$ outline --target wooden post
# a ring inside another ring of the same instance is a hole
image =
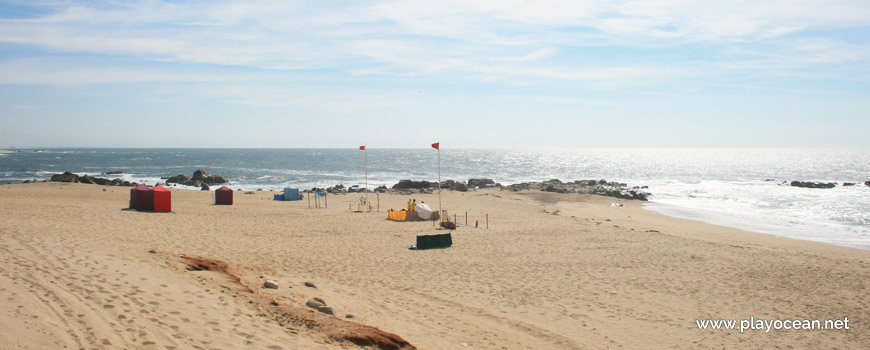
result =
[[[376,192],[377,202],[377,210],[379,213],[379,193]]]
[[[324,199],[324,208],[328,208],[328,204],[327,195],[328,194],[324,189],[324,197],[323,195]]]
[[[308,208],[310,209],[311,207],[311,203],[310,198],[311,200],[310,196],[310,192],[308,192],[306,197],[308,198]]]
[[[468,223],[468,219],[467,210],[465,213],[465,225],[469,224]]]
[[[486,227],[488,231],[488,212],[486,215]]]

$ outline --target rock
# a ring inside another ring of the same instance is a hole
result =
[[[400,182],[392,186],[392,189],[423,189],[430,188],[437,185],[437,183],[426,181],[420,181],[418,182],[410,180],[400,180]]]
[[[210,189],[209,185],[207,184],[202,184],[201,189],[201,191],[209,191]]]
[[[226,178],[222,176],[212,175],[202,170],[197,170],[193,173],[193,177],[186,181],[180,182],[190,186],[192,182],[194,186],[199,186],[203,183],[210,185],[224,184],[229,182]]]
[[[480,188],[491,187],[495,186],[495,182],[491,179],[481,178],[483,179],[469,179],[468,182],[468,187],[473,188]]]
[[[557,179],[550,179],[552,180],[543,181],[543,184],[551,185],[558,184],[562,184],[561,180]]]
[[[335,316],[335,313],[332,307],[326,306],[321,306],[323,307],[316,308],[316,310],[322,313]]]
[[[275,289],[279,289],[278,282],[277,282],[273,280],[266,280],[263,286],[264,288]]]
[[[306,302],[306,306],[311,307],[309,308],[317,309],[322,307],[326,307],[326,305],[321,298],[312,298]]]
[[[200,180],[200,181],[204,180],[208,177],[211,176],[210,174],[202,170],[196,170],[193,174],[192,180]]]
[[[832,188],[836,187],[836,183],[831,183],[811,182],[795,181],[791,181],[790,185],[794,187],[813,188]]]
[[[109,172],[104,172],[101,174],[106,175],[115,175],[126,174],[125,171],[107,171]]]
[[[304,282],[304,285],[307,287],[318,289],[317,288],[312,282],[306,282],[308,281]]]
[[[849,186],[854,186],[855,184],[856,183],[844,182],[842,186],[846,187]]]
[[[356,317],[357,316],[353,313],[347,313],[345,316],[346,319],[352,319]]]
[[[387,189],[386,185],[384,185],[377,187],[374,191],[374,192],[381,193],[385,193]]]
[[[549,192],[555,192],[558,190],[551,184],[544,189],[544,191]]]
[[[224,184],[229,182],[227,179],[222,176],[208,176],[210,177],[206,178],[206,182],[212,185],[220,184]]]
[[[455,191],[466,192],[468,191],[468,187],[466,184],[459,182],[455,182],[451,188],[451,189]]]
[[[866,184],[864,185],[870,187],[870,181],[867,181],[863,184]]]
[[[50,179],[50,181],[55,182],[77,182],[77,180],[75,180],[79,177],[77,175],[70,172],[64,172],[63,174],[59,174],[53,175]]]
[[[190,178],[182,174],[181,174],[174,176],[167,179],[165,183],[174,183],[183,184],[191,180],[190,179]]]

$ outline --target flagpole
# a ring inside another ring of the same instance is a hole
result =
[[[440,140],[438,143],[439,147],[437,148],[438,158],[438,185],[439,205],[439,218],[443,215],[441,199],[441,183],[440,162]]]
[[[370,206],[368,200],[368,196],[367,175],[367,146],[366,148],[364,143],[365,166],[365,204],[367,207],[367,211]]]

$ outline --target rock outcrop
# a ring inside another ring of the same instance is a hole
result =
[[[80,176],[70,172],[65,172],[62,174],[56,174],[51,177],[49,181],[54,182],[82,183],[89,184],[93,184],[107,186],[134,186],[138,185],[138,183],[126,181],[119,179],[112,179],[100,178],[87,175]]]
[[[825,188],[827,189],[836,187],[838,184],[834,183],[810,182],[798,181],[790,181],[790,185],[794,187],[813,188]]]
[[[229,182],[224,176],[212,175],[202,170],[196,170],[191,178],[181,174],[164,179],[166,179],[166,184],[178,184],[195,187],[205,187],[215,185],[225,184]]]
[[[636,186],[629,188],[627,184],[615,182],[608,182],[605,180],[579,180],[571,182],[563,182],[557,179],[552,179],[541,182],[530,182],[511,185],[504,187],[504,189],[514,191],[533,190],[558,193],[568,193],[591,194],[625,199],[646,201],[651,194],[641,190],[647,186]]]
[[[465,183],[459,182],[454,182],[454,184],[449,188],[452,190],[462,192],[466,192],[468,191],[468,187]]]
[[[421,181],[404,180],[400,180],[400,182],[392,186],[392,189],[427,189],[437,187],[438,183],[437,182]]]

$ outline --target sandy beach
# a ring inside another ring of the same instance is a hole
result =
[[[373,348],[365,344],[423,349],[530,349],[747,348],[788,349],[820,348],[865,349],[870,342],[867,289],[870,284],[870,252],[778,237],[668,217],[642,208],[642,202],[586,195],[488,190],[443,193],[443,205],[463,223],[489,220],[489,229],[461,226],[452,232],[454,245],[449,249],[409,251],[417,235],[445,233],[430,222],[387,222],[386,209],[401,209],[410,197],[396,194],[368,195],[380,204],[380,212],[354,213],[360,194],[330,195],[328,208],[309,209],[307,201],[273,202],[271,192],[235,192],[234,206],[213,206],[213,192],[172,190],[172,213],[146,213],[127,210],[130,188],[64,183],[10,184],[0,187],[0,349],[191,349],[312,349]],[[848,318],[849,330],[699,330],[697,319],[840,320]],[[315,296],[334,309],[335,317],[318,312],[304,305]],[[413,198],[438,206],[437,194],[417,194]],[[262,288],[266,280],[278,281],[278,289]]]

